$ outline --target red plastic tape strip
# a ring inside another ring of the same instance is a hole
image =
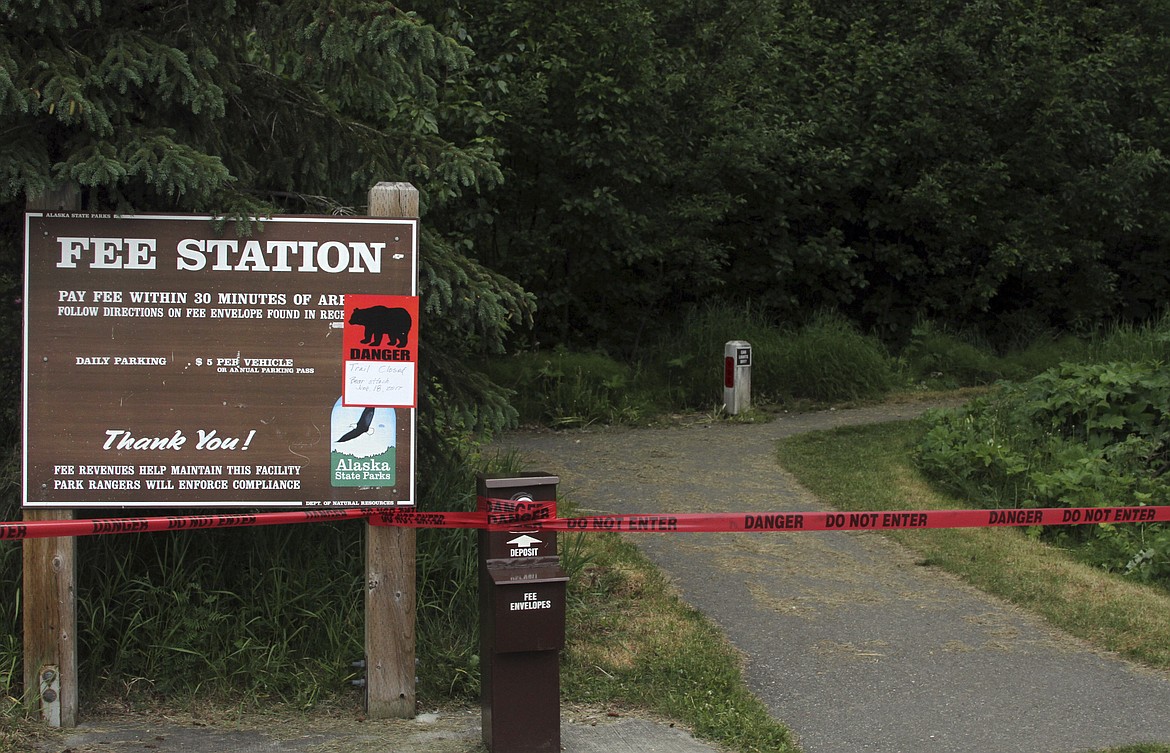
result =
[[[0,523],[0,540],[128,533],[176,531],[289,524],[366,518],[385,510],[376,508],[346,508],[339,509],[242,514],[214,514],[187,516],[127,517],[100,519],[77,519]]]
[[[561,518],[533,526],[552,530],[654,532],[773,532],[913,529],[1066,525],[1170,521],[1170,506],[1145,506],[1141,507],[1009,509],[995,510],[931,510],[859,512],[855,513],[812,512],[720,513],[711,514],[689,513],[646,515],[620,515]]]
[[[529,502],[521,506],[510,500],[481,499],[479,512],[431,512],[397,508],[357,508],[242,514],[110,518],[106,519],[35,521],[0,523],[0,540],[19,540],[27,538],[189,530],[303,523],[367,518],[372,525],[425,528],[509,530],[515,528],[573,531],[679,532],[776,532],[915,529],[1139,523],[1170,521],[1170,506],[954,510],[850,512],[812,512],[806,511],[608,515],[567,518],[556,518],[555,502]]]

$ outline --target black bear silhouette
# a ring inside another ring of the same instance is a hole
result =
[[[384,335],[389,338],[388,345],[395,347],[405,347],[412,324],[411,314],[405,309],[382,306],[375,306],[367,308],[354,308],[348,323],[365,327],[365,333],[361,343],[375,347],[380,347]]]

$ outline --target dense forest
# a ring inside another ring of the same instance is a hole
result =
[[[543,341],[604,339],[620,323],[660,318],[690,303],[720,297],[749,298],[780,321],[800,321],[831,308],[896,343],[918,319],[980,329],[994,339],[1149,316],[1165,299],[1167,280],[1167,72],[1170,5],[1158,2],[797,2],[632,0],[564,9],[533,2],[469,3],[464,6],[483,97],[499,114],[504,186],[491,200],[494,224],[474,234],[479,257],[537,295],[542,304],[536,332]]]
[[[362,212],[366,190],[377,180],[412,180],[424,197],[424,380],[436,400],[432,425],[446,435],[499,425],[508,411],[470,364],[510,346],[601,346],[619,357],[702,301],[747,301],[776,322],[799,323],[830,309],[896,346],[923,320],[973,330],[1002,345],[1042,332],[1081,330],[1156,314],[1170,289],[1167,140],[1170,136],[1170,5],[1156,1],[937,0],[890,3],[733,0],[621,0],[551,4],[530,0],[392,3],[245,0],[186,4],[83,0],[0,0],[0,217],[0,271],[15,291],[21,274],[20,216],[27,197],[67,183],[80,187],[84,208],[98,211]],[[18,306],[8,307],[3,331],[13,347],[20,326]],[[17,374],[8,368],[5,394],[10,418],[16,402]]]

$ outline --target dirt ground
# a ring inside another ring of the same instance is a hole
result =
[[[481,709],[461,707],[422,712],[413,720],[368,720],[360,713],[346,711],[278,714],[232,713],[220,709],[201,712],[129,712],[108,710],[72,729],[44,733],[31,753],[256,753],[487,753],[482,738]],[[597,709],[564,707],[561,713],[561,750],[567,753],[721,753],[717,749],[700,742],[676,724],[637,716],[625,715]]]

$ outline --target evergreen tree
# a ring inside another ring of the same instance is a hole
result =
[[[440,30],[416,13],[382,0],[211,0],[185,3],[118,0],[0,0],[0,274],[15,290],[21,267],[20,217],[28,198],[70,183],[80,188],[84,209],[95,211],[195,211],[240,216],[256,212],[361,213],[369,187],[381,180],[408,180],[420,189],[423,219],[420,278],[426,322],[423,348],[424,430],[440,427],[424,445],[500,425],[509,417],[505,400],[463,365],[473,353],[499,350],[508,331],[531,319],[531,300],[517,285],[476,263],[453,228],[461,205],[502,179],[492,139],[474,136],[492,117],[472,96],[466,73],[470,51],[456,39],[457,29]],[[3,376],[10,421],[15,415],[18,379],[10,367]],[[12,344],[20,331],[19,307],[10,306],[0,327]],[[426,394],[443,396],[427,403]]]

